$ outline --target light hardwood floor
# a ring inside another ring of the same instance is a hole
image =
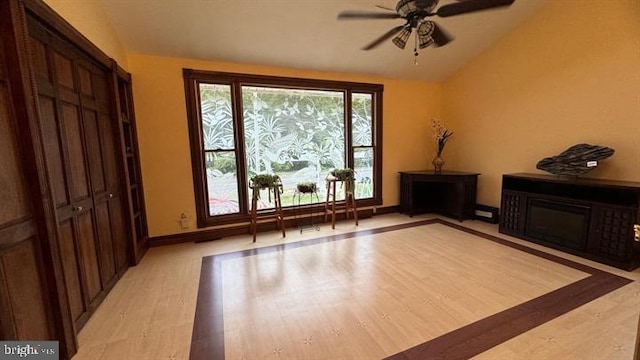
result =
[[[432,224],[260,255],[240,257],[222,262],[222,280],[224,288],[224,343],[226,359],[381,359],[585,278],[587,273],[439,224]],[[289,229],[284,240],[278,232],[258,234],[257,243],[253,243],[250,235],[197,244],[184,244],[152,248],[138,266],[129,269],[79,335],[79,353],[72,359],[189,359],[202,257],[417,221],[429,216],[410,218],[396,213],[359,221],[358,227],[351,221],[338,222],[334,231],[325,223],[318,232]],[[640,307],[640,270],[625,272],[497,233],[497,226],[479,221],[451,222],[600,269],[635,281],[475,356],[480,359],[633,359]]]

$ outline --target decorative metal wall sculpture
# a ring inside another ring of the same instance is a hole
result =
[[[569,148],[560,154],[555,156],[542,159],[537,163],[536,168],[557,175],[568,175],[577,176],[586,173],[596,167],[598,161],[603,160],[613,155],[614,150],[608,147],[588,144],[578,144]]]

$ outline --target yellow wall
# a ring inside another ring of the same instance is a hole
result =
[[[385,206],[398,205],[398,170],[427,169],[434,149],[427,121],[432,117],[440,117],[455,134],[445,149],[446,168],[481,172],[477,202],[498,206],[502,174],[516,172],[537,172],[535,165],[541,158],[557,154],[572,145],[583,142],[610,146],[617,152],[586,176],[592,177],[640,181],[640,148],[635,141],[640,135],[640,3],[636,0],[590,1],[550,1],[537,13],[442,84],[393,80],[345,74],[320,73],[311,71],[127,54],[97,0],[44,0],[57,12],[106,53],[132,72],[150,235],[157,236],[181,232],[177,220],[180,213],[195,214],[183,85],[181,71],[183,67],[199,69],[378,83],[385,84],[384,107],[383,201]]]
[[[384,84],[383,123],[383,206],[397,205],[399,201],[399,170],[426,169],[430,159],[428,124],[426,120],[439,115],[441,96],[440,85],[423,82],[401,81],[345,74],[337,74],[279,68],[141,55],[130,55],[128,59],[129,68],[133,76],[133,85],[147,213],[150,236],[158,236],[182,232],[177,221],[182,212],[195,216],[195,207],[182,69],[187,68],[269,75],[375,83]]]
[[[68,22],[77,30],[109,56],[115,59],[121,67],[127,69],[127,54],[124,47],[120,41],[105,12],[98,0],[44,0],[44,2],[54,10]]]
[[[585,176],[640,182],[640,2],[636,0],[588,1],[565,1],[548,1],[540,11],[444,83],[442,109],[443,119],[455,133],[445,151],[446,167],[480,172],[478,202],[499,206],[502,174],[516,172],[541,172],[534,167],[540,159],[557,154],[576,143],[588,143],[613,147],[615,154]]]

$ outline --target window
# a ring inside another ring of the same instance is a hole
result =
[[[331,169],[350,167],[355,170],[356,178],[355,196],[359,206],[381,205],[381,159],[382,85],[262,76],[200,71],[185,69],[184,74],[198,221],[199,227],[244,221],[249,217],[250,205],[249,178],[258,173],[272,173],[280,176],[283,183],[282,205],[291,212],[301,210],[300,200],[296,195],[296,185],[301,182],[316,182],[318,189],[318,199],[305,199],[302,203],[324,202],[326,196],[324,179]],[[271,199],[265,194],[257,205],[262,209],[272,207]]]

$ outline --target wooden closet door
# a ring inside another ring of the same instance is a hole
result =
[[[112,130],[114,123],[110,116],[110,106],[111,100],[108,95],[109,84],[107,80],[107,73],[87,62],[79,62],[78,71],[81,87],[81,103],[85,128],[85,139],[90,160],[90,169],[97,220],[100,248],[100,254],[103,283],[107,289],[113,286],[119,272],[122,273],[128,267],[125,224],[123,220],[120,179],[118,175],[115,147],[116,140]]]
[[[91,153],[88,149],[93,143],[87,143],[84,134],[87,123],[84,121],[85,111],[81,105],[80,89],[81,83],[78,77],[77,65],[73,58],[79,55],[72,47],[48,33],[31,20],[29,28],[37,85],[40,116],[46,151],[45,157],[56,202],[56,211],[59,224],[59,245],[72,316],[75,320],[77,329],[82,327],[97,304],[102,298],[103,285],[99,257],[99,241],[96,224],[96,210],[94,206],[94,191],[89,166]]]
[[[120,134],[113,128],[117,126],[117,121],[113,121],[108,111],[109,105],[112,99],[108,98],[106,88],[109,84],[106,77],[96,76],[95,81],[98,89],[106,89],[103,91],[98,91],[96,95],[96,99],[101,110],[98,114],[99,131],[103,140],[101,143],[102,147],[102,159],[104,168],[105,184],[107,192],[104,200],[108,206],[109,220],[113,245],[113,251],[115,267],[116,272],[121,276],[130,264],[130,257],[131,251],[130,246],[131,242],[128,235],[125,214],[125,203],[123,200],[124,193],[118,165],[118,154],[116,150],[116,137]]]

